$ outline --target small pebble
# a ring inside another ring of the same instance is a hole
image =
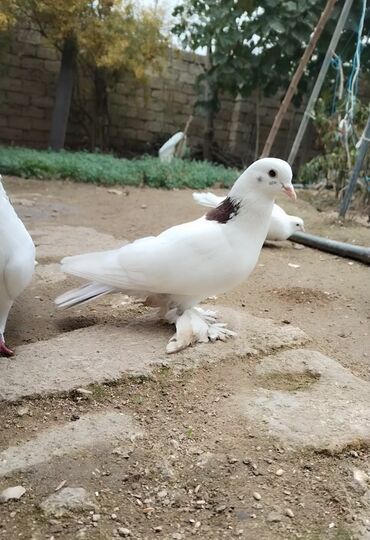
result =
[[[117,518],[117,514],[113,513],[111,515],[111,519],[116,520]]]
[[[156,526],[154,529],[155,532],[157,533],[162,532],[162,527],[160,526]]]
[[[29,413],[29,407],[25,406],[26,407],[19,407],[17,410],[17,415],[18,417],[22,417]]]
[[[100,514],[93,514],[92,516],[92,520],[93,522],[97,522],[99,521],[101,517]]]
[[[128,537],[132,534],[131,533],[130,529],[122,527],[121,526],[118,530],[119,535],[123,537]]]
[[[93,393],[93,392],[83,388],[77,388],[76,391],[78,394],[83,395],[92,395]]]
[[[288,507],[285,511],[285,515],[291,518],[294,518],[294,514],[292,510],[289,508]]]
[[[284,470],[280,468],[280,469],[277,470],[276,473],[277,476],[282,476],[284,474]]]
[[[282,517],[278,512],[272,511],[267,515],[267,521],[272,523],[276,522],[280,522],[282,519]]]
[[[261,500],[261,496],[260,493],[256,492],[254,492],[253,495],[254,499],[258,501]]]
[[[17,500],[21,498],[26,492],[26,489],[22,486],[13,486],[15,487],[10,487],[4,490],[0,493],[0,503],[5,503],[10,500]]]

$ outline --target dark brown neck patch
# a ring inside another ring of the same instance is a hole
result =
[[[226,224],[230,220],[237,215],[240,207],[240,203],[231,199],[228,197],[215,208],[209,210],[205,216],[207,220],[214,220],[220,223]]]

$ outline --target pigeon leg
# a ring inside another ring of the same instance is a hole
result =
[[[197,342],[208,342],[208,324],[199,314],[195,308],[184,310],[184,313],[176,318],[175,322],[176,326],[176,333],[170,340],[166,348],[167,353],[171,354],[180,351]],[[167,319],[170,320],[171,310],[167,315]]]
[[[3,334],[0,333],[0,357],[9,357],[14,356],[14,351],[7,347],[7,346],[4,339]]]
[[[176,326],[176,333],[169,341],[166,348],[166,352],[170,355],[186,348],[192,344],[194,338],[192,330],[190,310],[185,310],[183,314],[177,317],[174,322]]]

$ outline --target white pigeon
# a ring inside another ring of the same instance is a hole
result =
[[[34,271],[35,263],[35,247],[30,235],[22,222],[18,217],[2,185],[0,175],[0,286],[0,356],[11,356],[15,353],[5,345],[4,334],[9,312],[15,300],[30,282]]]
[[[239,285],[249,276],[256,264],[268,230],[275,197],[283,189],[289,196],[296,197],[292,184],[292,170],[288,163],[276,158],[264,158],[253,163],[236,181],[225,200],[216,208],[194,221],[169,228],[157,236],[142,238],[115,250],[67,257],[62,260],[62,271],[89,281],[86,285],[67,292],[56,299],[56,304],[65,308],[81,304],[109,293],[122,291],[129,295],[142,299],[148,305],[159,307],[161,316],[176,326],[176,333],[169,342],[166,349],[168,353],[177,352],[193,343],[219,339],[223,340],[234,334],[224,323],[218,322],[216,313],[196,307],[200,302],[208,297],[221,294]]]
[[[287,214],[281,207],[276,204],[274,204],[266,240],[275,241],[281,241],[286,240],[293,234],[298,231],[305,232],[303,219],[297,216]],[[225,197],[218,196],[210,192],[206,192],[202,193],[194,192],[193,197],[196,202],[202,206],[214,208],[221,204],[224,201]]]

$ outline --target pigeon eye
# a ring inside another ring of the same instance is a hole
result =
[[[271,169],[268,173],[270,177],[276,177],[277,175],[277,174],[275,170]]]

